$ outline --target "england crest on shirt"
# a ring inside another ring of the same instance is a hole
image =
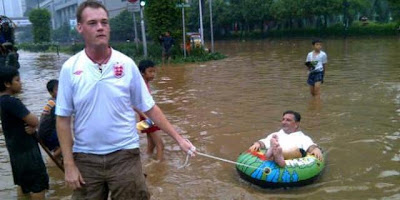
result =
[[[124,68],[123,64],[119,63],[115,63],[117,64],[114,64],[113,68],[114,72],[114,76],[117,78],[121,78],[124,74]]]

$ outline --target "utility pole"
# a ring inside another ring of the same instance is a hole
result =
[[[139,3],[138,0],[130,0],[127,2],[130,2],[132,7],[133,20],[134,26],[134,31],[135,37],[134,35],[134,40],[136,47],[137,51],[139,48],[139,41],[138,37],[137,24],[136,15],[135,13],[139,11],[140,13],[141,11],[141,0]],[[127,3],[127,9],[129,9],[129,5]]]
[[[185,33],[186,35],[185,30],[185,9],[182,4],[182,19],[183,35],[183,44],[184,58],[186,58],[186,40]]]
[[[199,9],[200,23],[200,27],[201,43],[203,49],[204,47],[204,40],[203,27],[202,12],[202,0],[199,0]]]
[[[187,55],[186,48],[186,39],[185,22],[185,7],[190,7],[190,5],[185,3],[180,3],[175,6],[178,7],[182,9],[182,21],[183,37],[182,35],[183,39],[183,47],[184,57],[185,59]]]
[[[139,43],[138,34],[137,28],[136,15],[134,11],[133,12],[133,16],[134,26],[134,30],[135,36],[134,41],[136,45],[136,49],[138,49],[138,44],[139,46],[138,41]]]
[[[209,4],[210,18],[210,24],[211,40],[211,52],[214,53],[214,42],[213,27],[213,19],[212,4],[212,0],[209,0]]]
[[[147,52],[147,45],[145,29],[144,18],[143,14],[143,10],[145,5],[144,1],[141,1],[140,9],[141,25],[142,36],[143,48],[144,58],[147,58],[148,53]]]

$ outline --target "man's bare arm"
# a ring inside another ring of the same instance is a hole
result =
[[[157,105],[156,105],[146,112],[145,113],[158,127],[172,137],[179,144],[183,151],[188,152],[193,145],[192,145],[179,134],[175,129],[169,122],[161,110]]]
[[[64,162],[65,174],[65,178],[66,184],[72,188],[73,189],[81,188],[81,184],[85,184],[85,183],[79,171],[79,170],[75,164],[73,157],[72,149],[73,141],[71,129],[71,117],[65,117],[57,116],[56,124],[57,128],[57,133],[63,157]]]

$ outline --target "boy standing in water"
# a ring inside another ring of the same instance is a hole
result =
[[[148,146],[147,147],[147,152],[149,155],[153,154],[155,148],[157,151],[157,158],[158,162],[163,160],[163,155],[164,145],[161,137],[161,133],[160,128],[153,124],[149,118],[142,112],[138,111],[140,110],[135,109],[135,111],[139,114],[141,123],[143,123],[143,120],[150,120],[149,123],[150,121],[149,127],[143,130],[141,130],[142,133],[146,133],[147,135]],[[146,84],[149,91],[151,93],[150,89],[149,82],[153,80],[155,76],[156,72],[155,64],[152,61],[148,60],[142,60],[139,64],[139,70]]]
[[[310,86],[310,91],[312,96],[320,98],[320,87],[323,82],[325,73],[327,60],[327,56],[325,52],[321,50],[322,48],[322,41],[318,39],[312,41],[313,51],[309,52],[306,59],[306,63],[305,63],[309,70],[308,78],[307,82]]]
[[[56,100],[58,89],[58,80],[54,79],[53,79],[49,81],[48,82],[46,86],[48,91],[51,96],[52,97],[48,100],[46,105],[45,105],[40,118],[40,123],[38,132],[40,137],[43,141],[47,148],[51,151],[53,151],[53,155],[57,160],[61,158],[61,151],[60,146],[57,135],[56,128],[56,117],[55,112]]]
[[[12,170],[13,174],[14,184],[19,185],[21,188],[23,193],[29,195],[33,199],[45,199],[45,190],[49,188],[49,178],[35,136],[36,129],[39,123],[38,118],[28,110],[22,102],[17,98],[12,96],[21,92],[21,84],[19,74],[17,70],[11,67],[4,67],[0,69],[0,107],[2,126],[6,143],[7,149],[9,153]]]

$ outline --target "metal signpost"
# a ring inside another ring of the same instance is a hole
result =
[[[202,48],[204,48],[204,38],[203,27],[202,12],[202,0],[199,0],[199,8],[200,24],[200,28],[201,40]]]
[[[128,10],[131,11],[133,14],[134,30],[134,35],[135,33],[134,40],[134,41],[136,45],[136,49],[140,48],[138,47],[139,45],[139,41],[137,27],[136,14],[134,13],[139,12],[140,12],[140,6],[139,1],[128,1],[132,3],[130,5],[129,3]]]
[[[147,52],[147,45],[145,29],[144,19],[143,12],[144,7],[146,3],[145,0],[140,0],[140,12],[141,26],[142,38],[143,46],[143,50],[144,58],[147,58],[148,53]],[[131,3],[136,3],[139,1],[137,0],[127,0]],[[135,35],[135,41],[137,37]]]
[[[142,36],[143,48],[144,58],[147,58],[147,44],[145,30],[144,18],[143,14],[144,4],[143,6],[141,5],[140,13],[141,21],[141,26]]]
[[[190,7],[190,5],[189,4],[181,3],[179,4],[177,4],[176,7],[178,7],[182,9],[182,20],[183,36],[183,46],[184,58],[186,58],[186,39],[185,35],[186,37],[185,28],[185,7]]]
[[[213,19],[212,8],[212,0],[209,0],[210,17],[210,24],[211,40],[211,52],[214,53],[214,43],[213,28],[213,21],[212,17]]]

